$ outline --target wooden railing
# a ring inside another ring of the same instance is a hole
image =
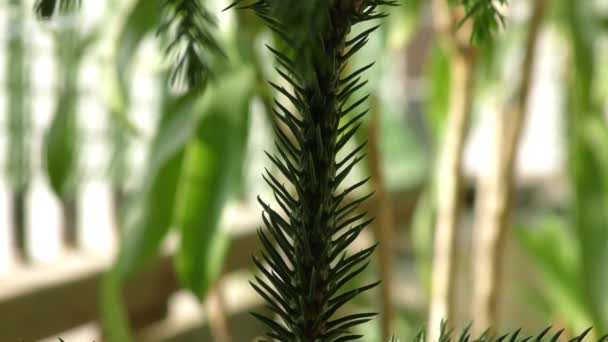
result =
[[[100,320],[99,297],[103,274],[114,260],[111,251],[102,254],[76,250],[65,253],[52,264],[38,265],[22,265],[0,278],[0,341],[33,341],[60,334],[76,327]],[[179,288],[173,266],[171,248],[167,248],[157,259],[142,272],[127,281],[123,288],[123,298],[133,329],[143,333],[153,325],[168,318],[168,303],[170,298]],[[250,256],[258,246],[254,231],[257,221],[241,217],[239,221],[231,226],[232,240],[223,271],[225,275],[249,268]],[[254,218],[250,213],[240,213],[245,217]],[[167,340],[171,340],[171,336],[166,336]],[[200,321],[198,329],[202,329]]]
[[[74,250],[64,254],[51,265],[24,265],[0,278],[0,341],[33,341],[55,336],[85,324],[100,321],[99,298],[102,276],[112,262],[113,252],[96,253]],[[171,257],[170,245],[152,264],[124,284],[123,291],[123,300],[127,309],[130,322],[138,341],[184,341],[196,338],[202,341],[211,341],[210,329],[204,315],[197,314],[173,319],[168,306],[169,300],[179,289]],[[243,286],[247,286],[244,278],[238,276],[241,271],[248,272],[251,267],[251,255],[259,249],[255,229],[261,225],[260,209],[253,205],[239,209],[238,213],[229,225],[232,237],[231,244],[224,263],[222,285],[231,322],[239,327],[233,333],[243,337],[233,336],[235,341],[243,341],[254,336],[259,327],[250,319],[242,320],[244,313],[261,304],[258,298],[248,288],[243,292]],[[413,193],[399,193],[392,196],[399,209],[395,221],[402,223],[408,220],[416,197]],[[240,292],[229,291],[231,287],[241,287]],[[374,212],[374,202],[366,209]],[[374,238],[366,234],[365,239]]]

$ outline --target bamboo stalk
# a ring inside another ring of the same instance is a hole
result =
[[[378,261],[380,268],[380,275],[383,283],[381,287],[381,296],[382,310],[381,323],[383,340],[387,340],[393,332],[392,327],[392,323],[394,316],[392,283],[393,285],[393,246],[394,236],[393,231],[394,227],[392,207],[392,203],[388,198],[384,177],[382,173],[381,160],[382,157],[380,143],[380,114],[376,97],[372,96],[370,101],[371,115],[368,128],[369,150],[369,165],[371,180],[375,191],[376,205],[376,220],[373,226],[376,237],[380,244],[378,250]]]
[[[453,31],[463,14],[460,10],[450,9],[445,1],[433,1],[435,26],[451,57],[451,74],[450,97],[446,125],[441,144],[435,183],[435,200],[437,207],[437,219],[435,229],[429,317],[429,340],[436,341],[439,337],[439,328],[442,320],[453,319],[454,313],[454,304],[456,264],[455,249],[459,216],[463,178],[461,169],[466,137],[468,132],[474,93],[474,66],[476,58],[476,52],[469,42],[470,28],[465,28],[461,31]]]
[[[503,265],[503,258],[506,232],[510,224],[510,216],[514,191],[514,168],[530,95],[537,43],[543,18],[547,8],[548,0],[535,0],[526,40],[525,53],[522,65],[522,76],[515,101],[507,106],[506,110],[493,118],[495,131],[492,135],[493,158],[487,173],[481,173],[478,179],[478,198],[475,209],[474,244],[474,293],[472,309],[475,315],[474,331],[480,332],[489,327],[494,327],[498,322],[498,303]]]

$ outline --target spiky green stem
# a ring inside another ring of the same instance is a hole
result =
[[[342,75],[348,59],[363,47],[376,26],[350,39],[346,39],[353,25],[360,22],[383,17],[385,14],[375,12],[378,6],[392,4],[383,0],[318,2],[313,5],[316,25],[310,28],[310,34],[302,39],[297,27],[287,27],[281,11],[273,12],[275,8],[285,8],[270,0],[260,0],[242,8],[251,8],[292,48],[293,58],[271,48],[281,67],[276,69],[285,82],[290,85],[291,91],[278,84],[270,83],[290,104],[286,105],[276,100],[275,114],[279,122],[275,127],[278,139],[277,156],[267,155],[295,190],[295,196],[269,171],[265,178],[287,219],[261,200],[264,211],[263,217],[267,230],[258,232],[263,246],[262,259],[253,258],[266,280],[257,277],[252,286],[267,301],[269,309],[280,317],[278,321],[259,314],[253,314],[270,328],[268,336],[281,341],[307,342],[353,340],[362,336],[350,333],[350,328],[370,320],[374,313],[355,314],[335,319],[334,314],[358,294],[376,286],[378,282],[348,291],[341,291],[343,286],[365,269],[374,246],[347,257],[346,249],[369,223],[364,214],[355,215],[355,209],[369,194],[347,204],[346,197],[367,181],[361,181],[343,190],[343,184],[348,174],[362,158],[360,154],[365,144],[347,153],[343,159],[336,159],[361,125],[360,121],[367,111],[357,109],[366,101],[367,95],[351,103],[350,98],[367,83],[360,77],[371,65],[361,68],[348,75]],[[344,124],[339,126],[343,118],[348,118]],[[305,19],[300,22],[312,22]]]

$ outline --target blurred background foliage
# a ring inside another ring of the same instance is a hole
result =
[[[381,218],[373,233],[382,243],[377,262],[360,278],[379,277],[392,279],[385,287],[383,327],[369,325],[365,341],[374,341],[393,332],[407,340],[429,319],[428,304],[433,301],[435,227],[442,209],[439,200],[447,196],[441,178],[451,172],[443,168],[439,158],[455,122],[449,118],[459,100],[469,103],[463,113],[468,121],[460,130],[463,142],[453,179],[460,184],[455,199],[458,216],[453,217],[455,278],[449,284],[455,292],[450,318],[458,327],[477,317],[469,308],[477,295],[473,290],[476,244],[473,212],[482,190],[475,182],[479,174],[492,173],[492,153],[485,150],[496,138],[486,124],[518,100],[520,90],[530,88],[523,131],[516,143],[515,182],[504,185],[515,189],[507,233],[500,235],[507,245],[501,281],[497,285],[499,319],[493,323],[502,330],[520,326],[539,331],[548,323],[574,334],[592,324],[600,332],[608,331],[608,130],[606,119],[608,99],[608,68],[604,61],[608,48],[608,1],[547,0],[536,42],[531,77],[523,77],[529,26],[537,0],[496,1],[496,5],[504,15],[504,25],[476,20],[468,28],[465,20],[485,14],[472,12],[480,1],[449,1],[451,10],[464,6],[464,12],[454,11],[457,25],[444,30],[435,18],[442,13],[427,0],[403,0],[349,67],[354,70],[375,61],[365,88],[372,115],[357,140],[370,142],[369,160],[357,173],[372,176],[378,199],[371,210]],[[48,185],[60,203],[64,227],[62,241],[68,249],[78,245],[78,189],[88,172],[82,159],[92,157],[82,148],[87,137],[82,128],[93,114],[79,104],[83,64],[90,55],[103,56],[96,61],[101,75],[92,83],[109,117],[106,132],[107,160],[101,162],[102,176],[111,186],[117,224],[118,247],[113,267],[108,271],[100,294],[105,333],[111,340],[127,341],[131,334],[120,297],[120,284],[147,267],[162,252],[168,235],[178,236],[173,259],[180,284],[203,303],[219,277],[231,240],[226,207],[251,203],[262,189],[258,184],[265,166],[263,150],[273,150],[270,120],[273,90],[266,81],[276,79],[265,44],[274,42],[271,33],[247,11],[220,12],[228,3],[220,0],[200,1],[219,21],[212,33],[225,55],[206,54],[206,64],[213,72],[204,86],[185,93],[171,85],[173,55],[166,53],[167,35],[156,33],[163,14],[159,2],[147,0],[103,0],[105,9],[97,20],[86,22],[86,2],[82,12],[70,12],[39,24],[52,38],[56,86],[51,88],[54,101],[39,157],[32,147],[32,79],[46,77],[26,62],[32,40],[26,18],[33,16],[30,0],[9,0],[3,6],[3,74],[3,165],[11,200],[15,249],[22,259],[29,258],[26,234],[28,203],[26,199],[36,167],[43,170]],[[138,93],[148,93],[152,129],[142,128],[136,119]],[[464,60],[472,91],[464,93],[458,79]],[[357,305],[379,307],[381,300],[374,295],[358,300]],[[541,166],[544,153],[558,153],[557,162]],[[136,82],[135,74],[144,72],[153,82]],[[485,35],[474,25],[492,25],[491,35]],[[532,83],[531,87],[519,86],[521,80]],[[142,164],[133,163],[134,152]],[[132,152],[132,145],[145,145]]]

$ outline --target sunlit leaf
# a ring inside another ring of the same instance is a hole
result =
[[[249,105],[255,84],[254,74],[249,67],[237,68],[231,75],[224,76],[221,83],[210,86],[204,96],[202,108],[204,115],[200,122],[195,137],[190,141],[186,150],[184,165],[180,179],[176,211],[176,225],[180,233],[180,246],[176,261],[177,269],[182,283],[202,300],[211,282],[219,273],[227,243],[226,233],[219,225],[225,203],[237,189],[238,182],[243,164]]]
[[[563,317],[568,319],[576,330],[583,329],[587,327],[591,319],[588,309],[585,305],[580,281],[582,272],[580,254],[575,235],[570,231],[566,221],[557,217],[546,217],[535,222],[532,226],[528,226],[517,229],[518,237],[525,250],[538,265],[538,271],[544,278],[544,289],[543,294],[552,304],[555,310]]]
[[[189,95],[179,99],[165,109],[165,116],[160,124],[160,129],[154,141],[146,169],[146,173],[134,203],[128,212],[124,226],[126,231],[121,246],[117,262],[119,273],[123,278],[142,269],[157,253],[161,242],[171,226],[179,178],[181,171],[185,146],[193,135],[197,120],[198,99],[196,95]]]
[[[60,96],[55,116],[45,137],[44,147],[47,172],[52,190],[61,198],[73,190],[77,168],[77,128],[75,108],[75,102],[76,98],[74,93],[69,92]]]

